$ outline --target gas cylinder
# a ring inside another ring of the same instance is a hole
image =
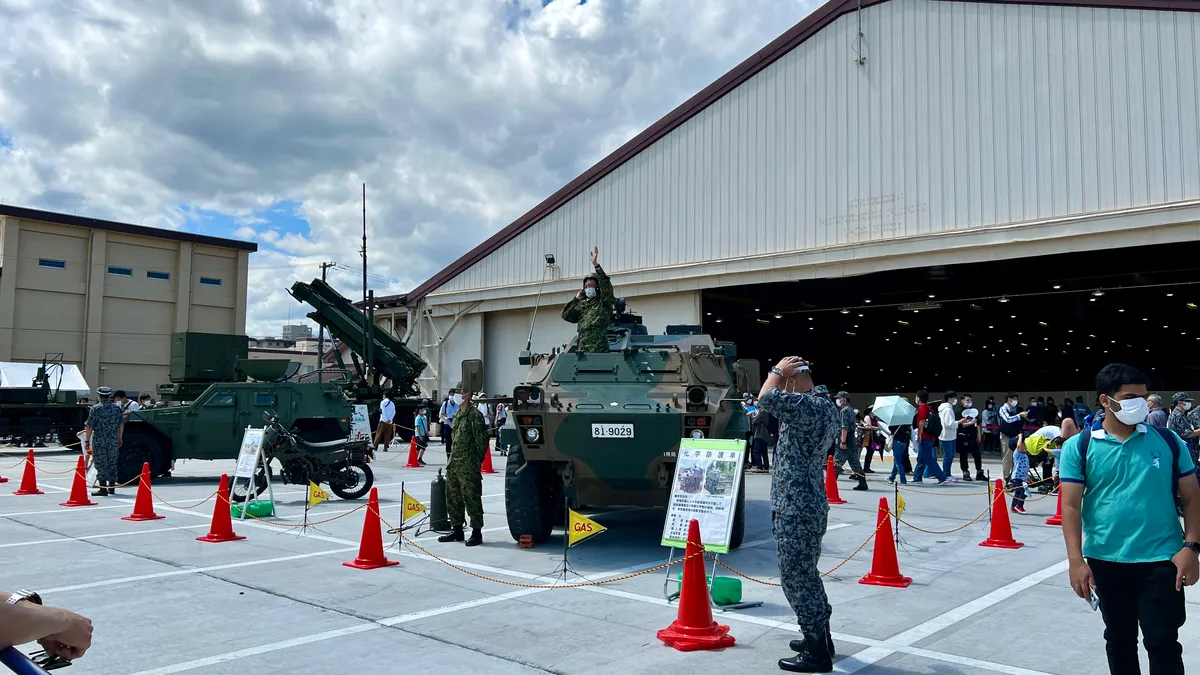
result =
[[[430,496],[430,527],[433,531],[442,532],[449,532],[452,527],[447,514],[446,497],[446,482],[439,467],[435,480],[431,481]]]

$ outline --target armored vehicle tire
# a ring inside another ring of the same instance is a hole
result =
[[[744,474],[741,480],[736,504],[729,545],[731,550],[739,548],[743,541],[745,530],[746,507],[745,486]]]
[[[556,490],[554,484],[559,479],[551,463],[540,461],[525,462],[522,449],[518,445],[512,447],[506,463],[505,482],[505,507],[510,534],[517,542],[523,534],[532,535],[535,544],[542,544],[549,540],[554,526],[561,517],[562,509],[556,502],[555,495],[561,495],[561,489]],[[517,472],[524,465],[524,470]]]
[[[366,464],[356,462],[351,464],[343,470],[342,474],[348,478],[344,481],[330,480],[330,490],[343,500],[355,500],[363,497],[372,487],[374,478],[372,469]]]
[[[143,464],[149,463],[151,477],[158,477],[171,470],[171,456],[163,441],[153,430],[138,424],[126,424],[121,446],[119,449],[117,467],[117,483],[126,483],[137,478],[141,472]]]

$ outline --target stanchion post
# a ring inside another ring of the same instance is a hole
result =
[[[893,508],[896,508],[896,519],[894,524],[895,530],[895,535],[898,542],[899,538],[899,521],[900,517],[899,510],[899,482],[898,480],[893,484],[894,488]]]

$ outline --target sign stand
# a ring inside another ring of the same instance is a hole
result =
[[[564,502],[564,543],[563,558],[561,562],[550,574],[565,583],[568,572],[576,576],[585,579],[587,578],[578,573],[569,562],[568,555],[570,547],[571,536],[570,523],[570,504],[566,489],[563,490]]]
[[[251,503],[257,500],[260,495],[255,482],[255,473],[261,468],[266,478],[267,490],[273,514],[275,505],[268,460],[262,450],[265,429],[258,429],[248,426],[245,431],[232,482],[230,486],[230,494],[234,492],[239,480],[244,477],[247,481],[247,497],[240,509],[239,520],[245,520],[247,512]]]
[[[713,588],[716,581],[719,556],[728,552],[745,465],[746,441],[685,438],[681,441],[661,545],[669,547],[668,564],[674,561],[675,548],[686,548],[686,524],[693,519],[700,521],[704,549],[713,559],[712,570],[707,579],[710,606],[721,611],[737,610],[763,606],[762,600],[719,605],[713,599]],[[667,601],[677,599],[679,592],[669,592],[670,583],[680,584],[680,580],[672,575],[668,566],[662,590]]]

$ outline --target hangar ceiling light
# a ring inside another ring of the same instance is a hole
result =
[[[1105,294],[1103,290],[1099,289],[1097,289],[1091,294],[1096,297],[1101,297]]]
[[[1002,303],[1006,303],[1010,301],[1009,300],[1006,296],[1001,296],[998,301],[998,302]]]

